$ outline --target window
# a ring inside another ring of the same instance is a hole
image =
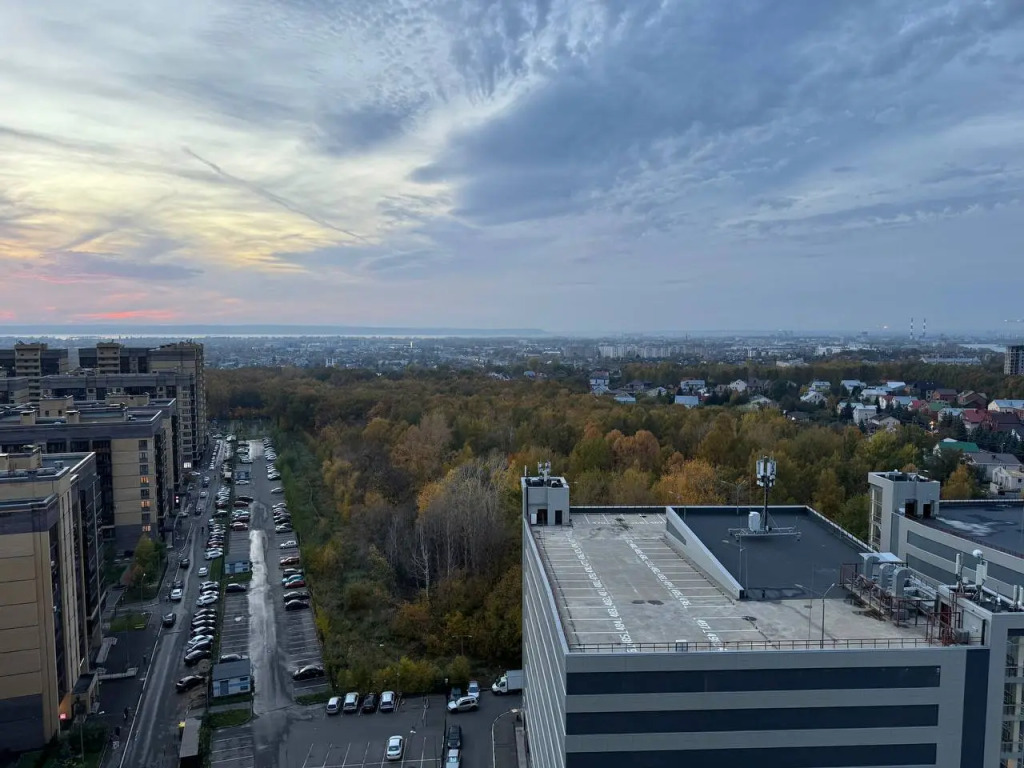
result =
[[[139,464],[139,475],[149,475],[149,464]]]
[[[140,451],[144,451],[148,449],[148,440],[139,440],[138,444],[138,448]]]
[[[140,476],[139,481],[140,481],[140,485],[148,485],[150,481],[149,476],[147,475],[142,475],[144,476]]]
[[[139,459],[140,463],[148,461],[148,453],[140,450],[139,455]]]
[[[148,499],[150,496],[150,490],[147,488],[142,488],[144,489],[140,489],[140,498],[144,499]]]
[[[145,524],[150,522],[151,516],[149,512],[145,512],[141,514],[141,522]]]

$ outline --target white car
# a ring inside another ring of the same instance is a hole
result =
[[[199,498],[202,499],[207,499],[208,497],[208,492],[204,490],[200,492]]]
[[[204,558],[209,561],[219,558],[223,556],[223,550],[218,549],[214,550],[207,550],[204,554]]]
[[[192,637],[188,642],[187,646],[191,647],[208,641],[211,642],[214,640],[214,636],[210,634],[201,634]]]
[[[298,548],[298,543],[294,540],[289,540],[284,542],[279,545],[281,549],[292,548]]]
[[[173,588],[170,593],[170,599],[176,602],[182,600],[184,593],[183,588]]]
[[[273,494],[283,494],[285,490],[281,487],[276,487],[272,489],[271,489],[270,493]]]
[[[200,589],[203,590],[211,588],[219,588],[220,584],[218,582],[210,581],[205,581],[200,583]]]
[[[205,566],[201,566],[197,571],[197,575],[201,577],[209,575],[209,568]]]
[[[211,594],[206,594],[199,597],[196,602],[196,605],[200,607],[213,604],[219,601],[219,596],[214,593],[209,593]]]
[[[404,748],[404,738],[400,735],[396,735],[389,738],[387,742],[386,753],[386,759],[389,761],[398,761],[402,759]]]

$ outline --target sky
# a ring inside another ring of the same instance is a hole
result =
[[[0,4],[0,323],[327,323],[405,327],[541,328],[555,332],[745,329],[875,330],[927,317],[929,329],[996,328],[1022,316],[1018,275],[1024,272],[1024,3],[1019,0],[764,0],[34,0]]]

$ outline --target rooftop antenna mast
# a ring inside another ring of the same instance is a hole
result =
[[[795,527],[782,527],[776,526],[769,512],[769,497],[771,489],[775,483],[777,475],[777,463],[773,457],[763,456],[756,462],[756,473],[757,485],[764,489],[763,511],[759,514],[755,511],[750,512],[747,528],[729,529],[729,533],[735,538],[750,537],[759,537],[770,538],[792,536],[799,539],[800,531]]]
[[[551,469],[551,465],[550,460],[546,462],[538,462],[538,473],[546,482],[549,478]]]

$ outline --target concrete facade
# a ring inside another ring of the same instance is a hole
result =
[[[0,349],[0,366],[10,376],[26,378],[28,384],[30,401],[37,399],[40,393],[40,380],[42,376],[66,373],[69,367],[67,349],[50,349],[46,343],[19,343],[10,349]]]
[[[95,678],[89,670],[90,649],[99,641],[101,604],[99,560],[95,510],[100,498],[94,454],[43,455],[38,449],[16,454],[0,454],[0,750],[19,751],[41,747],[59,730],[61,721],[73,715],[76,697],[88,706],[95,692]]]
[[[538,523],[540,501],[526,496],[550,483],[523,482],[523,620],[524,712],[531,765],[546,768],[757,766],[761,768],[803,768],[823,766],[936,766],[970,768],[997,765],[1019,768],[1024,742],[1020,724],[1024,717],[1024,604],[1000,599],[987,586],[955,578],[930,586],[902,563],[879,567],[868,547],[807,508],[768,508],[782,530],[795,527],[801,535],[756,538],[732,533],[744,525],[748,510],[702,508],[687,515],[674,508],[572,508],[562,525]],[[878,492],[878,501],[922,514],[932,488],[895,481]],[[748,578],[767,587],[747,591],[741,584]],[[881,514],[879,530],[890,522]]]
[[[30,381],[28,377],[8,376],[6,370],[0,369],[0,405],[7,405],[26,404],[30,402]]]

